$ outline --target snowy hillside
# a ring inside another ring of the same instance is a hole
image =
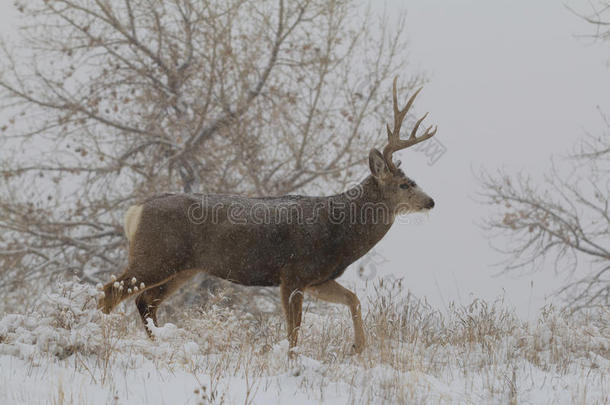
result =
[[[399,299],[398,285],[377,287],[375,295],[364,301],[368,346],[363,355],[350,355],[352,331],[347,310],[307,300],[299,359],[293,362],[287,360],[282,315],[274,311],[257,317],[214,304],[201,310],[193,310],[154,330],[156,342],[149,341],[130,305],[107,317],[95,309],[96,290],[78,283],[69,283],[44,296],[29,313],[3,314],[0,321],[0,404],[260,404],[279,403],[305,404],[416,403],[445,404],[472,403],[601,404],[609,402],[610,342],[609,312],[589,317],[567,317],[553,310],[546,310],[534,325],[526,325],[504,309],[501,303],[492,304],[476,301],[467,308],[453,308],[444,316],[413,299]]]

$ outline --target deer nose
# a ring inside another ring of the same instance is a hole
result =
[[[433,199],[430,199],[426,205],[425,208],[430,209],[432,209],[435,205],[435,203]]]

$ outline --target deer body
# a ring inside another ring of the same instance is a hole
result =
[[[248,286],[279,286],[287,323],[290,348],[296,345],[304,291],[324,300],[349,306],[354,323],[356,352],[362,351],[365,341],[359,302],[355,294],[333,281],[344,273],[347,267],[365,254],[383,238],[390,228],[397,214],[433,208],[434,202],[391,161],[392,148],[404,148],[435,134],[428,129],[424,136],[415,138],[417,123],[411,137],[399,145],[398,132],[402,119],[413,100],[413,96],[404,111],[396,110],[396,82],[394,85],[395,131],[388,129],[389,143],[383,154],[373,148],[369,156],[371,174],[360,184],[341,194],[325,197],[290,196],[258,198],[220,195],[169,194],[151,198],[129,209],[125,221],[125,231],[129,241],[129,263],[125,273],[105,286],[98,306],[108,314],[121,300],[137,295],[136,304],[144,323],[149,317],[157,324],[156,311],[162,301],[199,271]]]
[[[157,284],[151,277],[151,269],[161,268],[164,277],[184,269],[196,269],[236,283],[251,286],[279,286],[283,277],[298,278],[305,286],[318,284],[339,277],[347,266],[362,256],[376,244],[390,228],[393,218],[382,218],[384,211],[370,209],[365,212],[363,207],[372,200],[368,192],[375,184],[368,178],[357,190],[362,189],[368,195],[349,198],[350,192],[328,197],[289,196],[274,198],[250,198],[235,196],[174,194],[153,198],[136,207],[141,207],[140,217],[131,243],[130,274],[148,285]],[[364,222],[349,219],[350,211],[367,215]]]

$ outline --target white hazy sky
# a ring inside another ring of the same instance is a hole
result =
[[[546,299],[564,280],[555,278],[552,269],[533,275],[494,276],[501,268],[491,266],[504,258],[489,247],[489,243],[476,223],[486,214],[486,209],[475,202],[477,183],[473,174],[483,167],[493,170],[498,167],[541,175],[549,168],[551,154],[566,154],[586,130],[597,134],[603,127],[597,106],[606,112],[610,107],[610,72],[607,65],[610,55],[610,47],[581,37],[594,29],[570,12],[564,4],[583,12],[591,12],[588,0],[559,1],[555,0],[520,1],[510,0],[419,0],[403,1],[395,0],[388,3],[389,7],[405,7],[407,11],[407,29],[411,43],[409,50],[416,67],[430,73],[430,81],[418,98],[416,109],[431,112],[428,121],[439,124],[438,137],[449,151],[433,166],[428,168],[424,157],[410,151],[402,152],[404,170],[435,198],[437,205],[424,225],[403,225],[393,229],[379,249],[388,260],[382,272],[405,278],[406,285],[417,295],[425,297],[440,308],[452,299],[466,304],[473,297],[493,298],[502,296],[524,316],[533,315]]]
[[[596,106],[607,112],[610,107],[610,72],[607,66],[610,55],[610,47],[576,36],[591,33],[593,29],[569,11],[562,2],[555,0],[520,1],[510,0],[392,0],[385,2],[373,2],[374,7],[393,9],[407,8],[407,30],[411,43],[409,50],[414,67],[429,74],[430,81],[418,99],[416,109],[431,112],[428,121],[439,124],[438,137],[449,151],[433,166],[428,168],[425,157],[415,152],[405,151],[400,153],[405,171],[436,199],[437,206],[422,225],[396,225],[377,249],[388,261],[382,265],[378,275],[391,275],[404,278],[406,284],[416,295],[423,296],[440,309],[452,300],[467,304],[473,296],[491,299],[502,296],[524,316],[533,315],[562,280],[554,277],[551,270],[527,276],[493,276],[499,269],[490,266],[503,258],[489,248],[489,243],[477,225],[487,210],[474,201],[477,185],[472,173],[483,167],[490,169],[498,167],[540,175],[549,167],[550,155],[566,153],[586,130],[594,133],[603,127]],[[10,32],[14,14],[12,1],[0,0],[0,31]],[[590,12],[588,0],[568,0],[566,4],[579,11]],[[343,276],[353,285],[362,287],[364,283],[352,271]]]

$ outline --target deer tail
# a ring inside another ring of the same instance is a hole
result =
[[[127,211],[124,218],[124,231],[127,239],[131,242],[137,230],[140,220],[143,208],[142,205],[132,205]]]

